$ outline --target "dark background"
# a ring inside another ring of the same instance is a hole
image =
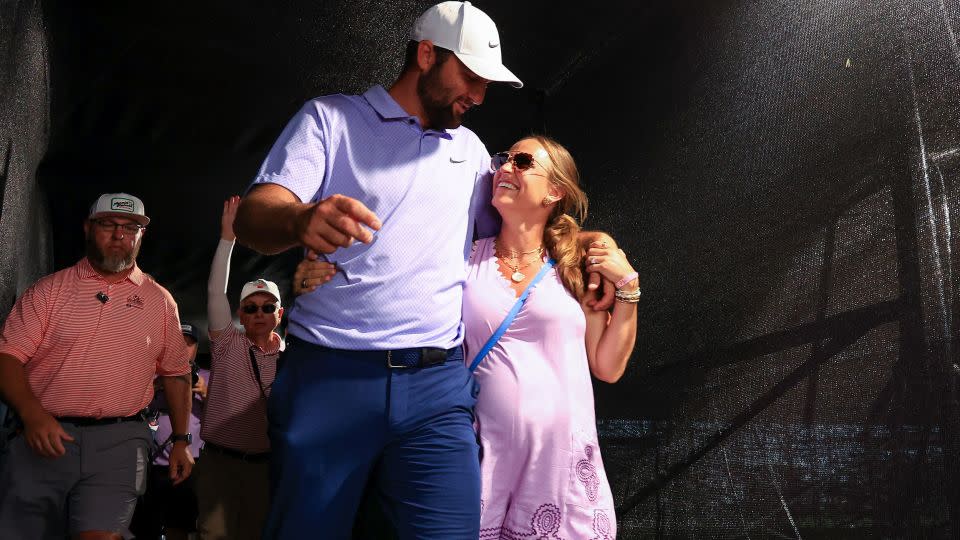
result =
[[[904,537],[957,538],[960,507],[960,446],[957,393],[960,302],[957,291],[960,154],[960,0],[628,1],[600,3],[475,1],[499,24],[506,64],[527,84],[521,91],[495,85],[466,123],[496,152],[529,131],[545,132],[567,145],[579,163],[592,206],[587,226],[612,232],[641,273],[640,336],[626,377],[614,386],[597,383],[596,404],[606,467],[616,496],[621,538]],[[223,199],[244,189],[284,124],[306,99],[331,92],[356,93],[397,76],[409,24],[433,1],[216,2],[202,5],[4,0],[0,5],[0,246],[0,301],[5,310],[31,282],[82,257],[82,219],[99,192],[128,191],[141,197],[152,220],[139,260],[179,301],[182,318],[205,325],[205,286]],[[267,259],[237,247],[232,273],[231,299],[248,276],[267,275],[285,287],[295,254]]]

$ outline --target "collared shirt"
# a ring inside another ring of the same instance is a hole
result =
[[[0,339],[0,353],[9,354],[22,362],[31,389],[46,411],[55,416],[111,417],[132,415],[143,409],[153,398],[153,380],[155,376],[174,376],[189,373],[188,353],[181,332],[177,306],[168,291],[135,266],[126,278],[116,283],[107,283],[85,258],[75,265],[40,279],[18,299],[5,322]]]
[[[243,331],[231,324],[211,340],[211,368],[204,414],[201,424],[201,436],[203,440],[221,446],[248,453],[262,453],[270,450],[266,404],[276,373],[276,362],[284,344],[275,332],[269,348],[264,350],[252,343]],[[250,357],[251,350],[261,376],[258,384]]]
[[[489,207],[492,189],[489,155],[477,136],[465,127],[447,130],[422,129],[417,118],[406,113],[384,88],[376,85],[361,96],[333,95],[310,100],[287,125],[263,164],[253,184],[276,183],[288,189],[305,202],[314,202],[338,193],[356,199],[373,211],[383,223],[373,242],[338,249],[326,259],[337,264],[339,272],[325,285],[297,298],[289,314],[289,332],[299,338],[327,347],[357,350],[377,350],[429,346],[449,348],[462,342],[461,305],[466,261],[470,253],[475,222],[484,234],[493,234],[497,222]]]

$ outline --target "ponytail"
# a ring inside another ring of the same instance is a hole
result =
[[[583,257],[583,253],[578,241],[579,225],[571,216],[565,213],[559,213],[551,218],[544,231],[543,241],[547,250],[556,261],[556,271],[564,285],[579,301],[585,293],[581,262]]]

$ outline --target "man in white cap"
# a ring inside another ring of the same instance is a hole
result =
[[[461,306],[465,266],[474,235],[493,236],[499,223],[491,210],[491,157],[476,135],[461,125],[464,113],[483,102],[488,83],[496,81],[522,87],[520,80],[502,64],[502,44],[493,20],[468,2],[449,1],[435,5],[420,16],[412,29],[402,73],[388,90],[376,85],[360,96],[332,95],[310,100],[287,125],[264,162],[240,208],[235,227],[241,242],[267,254],[299,246],[321,253],[339,269],[331,281],[296,299],[289,316],[288,345],[269,410],[272,448],[272,503],[264,538],[347,538],[368,477],[402,538],[478,538],[480,505],[479,456],[472,415],[477,389],[463,362]]]
[[[148,220],[141,199],[125,193],[102,194],[92,206],[85,225],[86,257],[75,265],[40,279],[23,293],[6,319],[0,339],[0,395],[18,414],[22,429],[8,444],[0,464],[0,530],[5,539],[55,538],[120,539],[127,531],[137,499],[145,490],[151,434],[142,411],[153,398],[153,379],[160,375],[169,406],[173,430],[168,475],[177,485],[190,475],[193,463],[187,427],[191,400],[190,366],[176,305],[170,294],[136,266],[136,259]]]
[[[221,238],[214,256],[208,283],[208,313],[211,350],[211,369],[201,433],[204,444],[196,469],[195,479],[199,508],[197,530],[203,540],[226,539],[232,540],[259,539],[269,505],[269,463],[271,447],[267,431],[267,400],[274,380],[279,352],[283,349],[283,342],[275,331],[282,317],[281,297],[277,285],[271,281],[259,279],[246,283],[241,290],[237,313],[243,330],[234,326],[229,301],[226,295],[231,255],[234,243],[233,221],[240,198],[235,196],[224,202],[221,224]]]

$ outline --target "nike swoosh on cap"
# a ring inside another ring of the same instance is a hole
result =
[[[488,42],[488,46],[491,48],[495,48],[499,46],[499,42],[497,41],[492,41],[492,40]]]
[[[467,158],[457,159],[453,158],[455,157],[451,157],[449,158],[451,163],[461,163],[467,160],[465,159]]]

